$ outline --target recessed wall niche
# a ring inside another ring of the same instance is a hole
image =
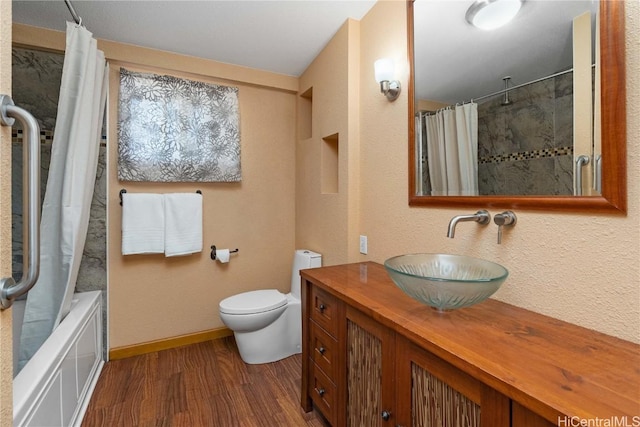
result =
[[[339,183],[339,133],[322,138],[321,157],[321,168],[322,186],[321,190],[323,194],[332,193],[338,193]]]
[[[313,87],[311,87],[303,93],[299,95],[299,110],[298,125],[299,139],[308,139],[312,137],[312,121]]]

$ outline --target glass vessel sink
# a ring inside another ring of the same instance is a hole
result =
[[[485,260],[466,256],[445,254],[429,254],[425,253],[401,255],[385,260],[384,265],[394,283],[409,296],[440,311],[447,311],[473,305],[483,301],[496,292],[508,276],[508,270],[499,264]]]

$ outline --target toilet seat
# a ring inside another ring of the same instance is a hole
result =
[[[222,313],[239,315],[244,314],[252,314],[270,311],[281,307],[287,304],[287,299],[286,295],[275,289],[260,290],[251,291],[231,296],[221,301],[219,305],[220,311]]]

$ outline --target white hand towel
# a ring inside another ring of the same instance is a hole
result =
[[[171,193],[165,195],[165,256],[169,257],[174,256],[187,255],[202,251],[203,245],[202,227],[203,223],[202,206],[202,195],[197,193]]]
[[[158,253],[164,253],[165,237],[165,226],[164,197],[160,194],[134,193],[122,193],[122,255]]]

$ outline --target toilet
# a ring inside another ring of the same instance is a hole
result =
[[[309,268],[320,267],[322,258],[320,254],[307,250],[302,249],[295,252],[292,269],[290,293],[284,294],[276,289],[257,290],[234,295],[221,301],[219,305],[220,318],[227,327],[233,331],[240,354],[245,363],[252,364],[270,363],[301,352],[301,297],[300,293],[301,279],[299,274],[300,270]]]

